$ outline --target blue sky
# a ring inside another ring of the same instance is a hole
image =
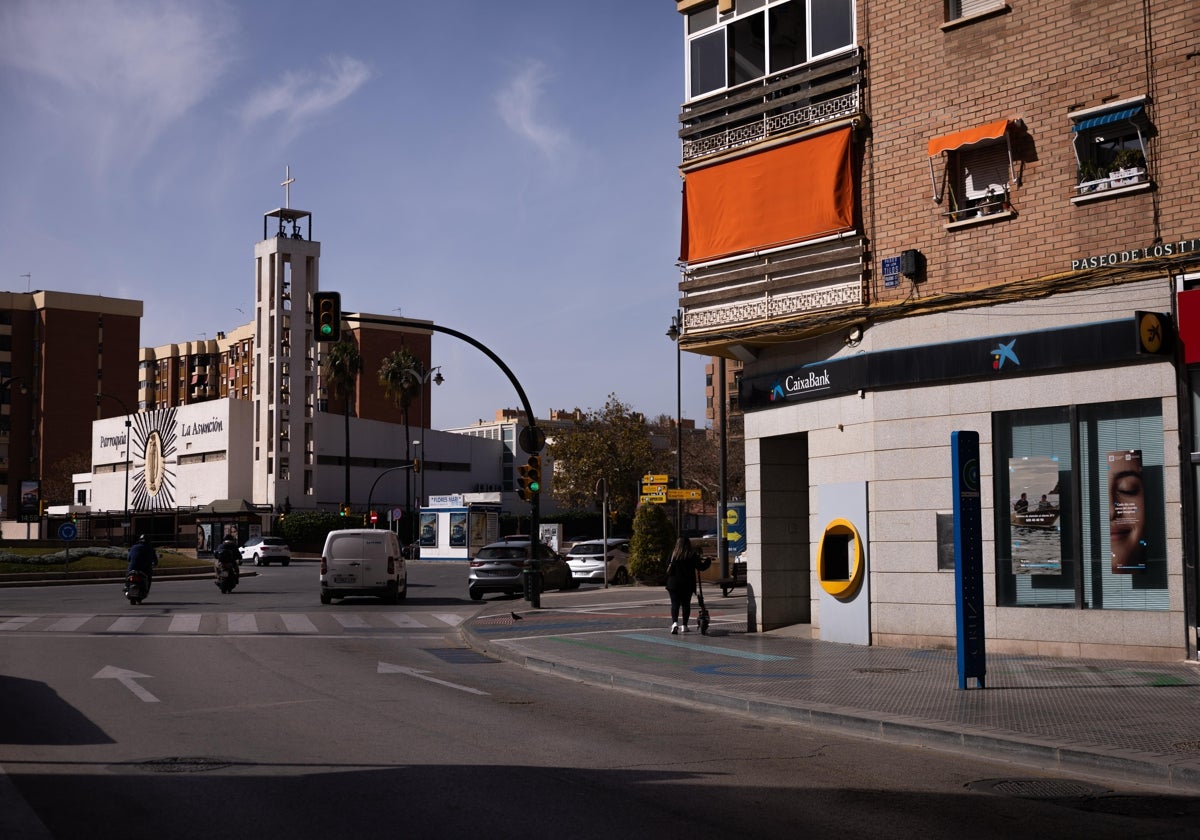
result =
[[[321,287],[341,291],[345,309],[426,319],[472,336],[494,350],[518,376],[536,411],[601,407],[610,393],[651,417],[676,412],[676,351],[665,335],[677,302],[680,195],[676,119],[683,96],[682,20],[671,0],[571,0],[394,2],[282,0],[6,0],[0,7],[0,290],[46,289],[143,300],[143,346],[213,337],[248,321],[253,297],[253,246],[262,236],[262,213],[284,204],[284,166],[291,166],[291,207],[313,212],[313,237],[322,243]],[[434,396],[434,426],[460,426],[520,404],[505,376],[477,350],[449,336],[434,335],[433,360],[447,379]],[[703,358],[683,354],[683,414],[704,425]]]

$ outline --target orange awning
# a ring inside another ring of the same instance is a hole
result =
[[[933,157],[944,151],[952,151],[984,141],[1000,139],[1007,132],[1010,121],[1006,118],[972,128],[959,131],[931,139],[928,145],[928,155]]]
[[[847,127],[696,170],[685,174],[682,221],[681,260],[691,263],[783,245],[851,229],[854,223],[854,191],[851,173],[851,128]]]

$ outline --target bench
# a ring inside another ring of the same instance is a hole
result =
[[[728,597],[730,591],[735,588],[746,585],[746,561],[735,561],[730,564],[731,577],[719,578],[716,582],[721,588],[723,596]]]

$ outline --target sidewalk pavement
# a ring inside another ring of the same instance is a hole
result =
[[[1200,665],[1190,662],[1150,663],[988,653],[984,689],[972,678],[966,691],[959,689],[956,651],[860,646],[807,639],[808,627],[761,633],[747,632],[745,589],[736,589],[724,598],[717,587],[705,587],[712,623],[708,634],[671,635],[668,593],[655,587],[585,587],[577,591],[542,593],[540,610],[518,598],[489,598],[481,612],[463,626],[468,643],[474,648],[539,671],[604,686],[776,720],[841,731],[851,735],[958,752],[1038,768],[1200,794]]]

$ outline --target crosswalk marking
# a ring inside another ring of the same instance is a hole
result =
[[[332,616],[344,629],[363,629],[369,627],[366,621],[359,615],[343,613],[336,613]]]
[[[258,628],[256,618],[254,614],[244,613],[231,613],[227,615],[228,629],[230,633],[253,633],[258,632]]]
[[[281,618],[285,628],[288,632],[295,633],[313,633],[317,632],[317,627],[308,617],[302,614],[282,614]]]
[[[335,633],[349,631],[376,633],[404,631],[404,638],[417,639],[412,630],[446,630],[459,627],[465,617],[451,613],[438,613],[414,611],[358,613],[322,610],[310,613],[238,612],[182,613],[170,615],[139,611],[135,614],[39,615],[18,615],[0,616],[0,632],[16,633],[20,632],[118,634],[145,634],[262,635]]]
[[[106,632],[119,633],[127,633],[136,632],[146,620],[146,616],[126,616],[118,619],[106,629]]]
[[[17,616],[0,623],[0,631],[18,630],[28,624],[37,620],[38,616]]]
[[[416,618],[409,614],[403,613],[393,613],[386,615],[387,619],[399,627],[405,628],[422,628],[424,627]]]

